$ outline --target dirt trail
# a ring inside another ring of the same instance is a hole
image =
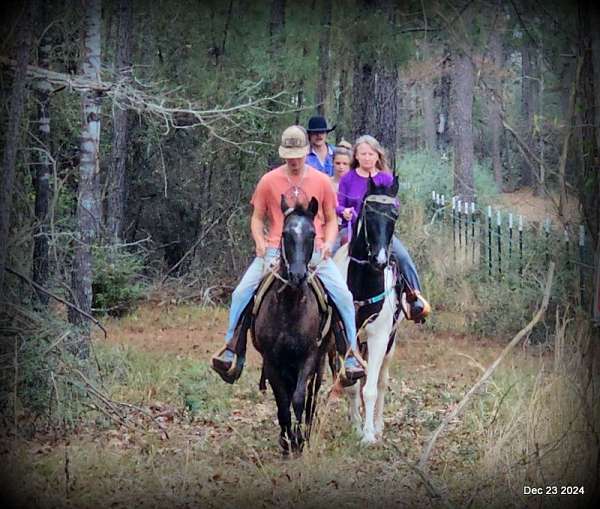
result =
[[[41,435],[18,443],[14,452],[22,471],[15,467],[14,476],[26,475],[29,482],[20,495],[24,500],[36,493],[48,493],[58,507],[63,503],[65,468],[73,480],[68,499],[78,507],[124,507],[190,507],[201,502],[204,507],[242,506],[281,507],[361,506],[380,507],[430,507],[431,500],[418,476],[405,463],[415,462],[427,437],[502,349],[500,342],[437,332],[407,322],[400,327],[385,411],[384,441],[372,448],[363,448],[348,423],[345,400],[327,394],[332,382],[328,374],[321,397],[318,423],[313,431],[310,446],[298,461],[285,461],[279,452],[276,410],[270,390],[264,395],[258,391],[260,356],[249,346],[247,368],[234,387],[223,383],[207,366],[211,355],[221,344],[227,321],[226,309],[147,304],[121,320],[107,321],[108,343],[101,346],[112,367],[106,372],[107,388],[115,400],[133,402],[147,413],[132,412],[130,423],[140,422],[134,426],[117,426],[110,421],[86,423],[67,439]],[[476,474],[490,416],[478,407],[466,423],[459,423],[440,438],[430,462],[431,475],[446,486],[455,502],[463,503],[473,492],[466,479]],[[103,338],[99,334],[95,339],[99,352]]]

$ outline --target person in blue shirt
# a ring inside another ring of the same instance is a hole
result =
[[[327,143],[327,134],[335,129],[336,126],[329,127],[325,118],[321,116],[314,116],[309,119],[307,129],[310,145],[310,151],[306,158],[306,163],[329,176],[333,176],[333,165],[334,147]]]

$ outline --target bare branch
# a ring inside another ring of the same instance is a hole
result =
[[[107,332],[100,322],[92,316],[84,311],[74,304],[65,300],[46,289],[33,281],[24,275],[14,270],[9,267],[5,267],[6,271],[18,277],[26,282],[38,290],[52,298],[64,304],[70,308],[74,310],[83,316],[91,321],[103,331],[105,338],[107,338]]]
[[[427,462],[437,439],[442,432],[460,413],[472,397],[495,371],[498,366],[506,356],[520,341],[524,336],[530,332],[543,316],[548,306],[553,280],[555,266],[554,262],[550,262],[542,303],[538,311],[532,319],[509,343],[504,349],[500,355],[488,368],[482,376],[471,388],[465,395],[452,412],[449,413],[435,431],[424,448],[417,467],[423,470],[426,468]]]

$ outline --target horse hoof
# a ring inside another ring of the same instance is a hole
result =
[[[364,445],[372,445],[376,443],[377,443],[377,439],[375,435],[371,433],[367,433],[369,434],[364,434],[361,440],[361,444]]]

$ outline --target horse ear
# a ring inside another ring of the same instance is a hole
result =
[[[393,182],[391,188],[390,186],[389,194],[392,196],[397,196],[399,189],[399,181],[398,177],[396,173],[394,173],[393,176]]]
[[[284,214],[288,209],[289,208],[286,201],[284,194],[281,194],[281,209]]]
[[[313,218],[317,215],[319,206],[318,200],[313,196],[310,201],[308,206],[307,211],[312,214]]]

